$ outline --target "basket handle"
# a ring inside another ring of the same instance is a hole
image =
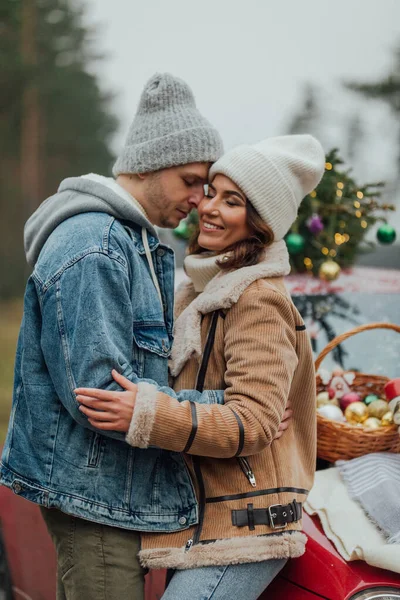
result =
[[[350,337],[364,331],[376,329],[390,329],[400,333],[400,326],[395,324],[387,323],[370,323],[372,324],[361,325],[350,330],[344,333],[337,336],[327,344],[327,346],[322,350],[318,356],[315,361],[315,370],[318,371],[319,367],[326,356],[336,347],[341,343]]]

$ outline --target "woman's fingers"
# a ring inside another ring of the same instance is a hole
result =
[[[119,424],[112,422],[107,422],[97,421],[93,419],[88,419],[89,423],[94,427],[97,429],[101,430],[122,431],[126,431],[117,425]]]
[[[137,389],[137,385],[133,383],[128,379],[119,373],[114,369],[112,371],[112,375],[115,381],[123,388],[130,391],[136,391]]]
[[[292,418],[293,414],[293,413],[292,409],[288,408],[287,408],[284,413],[282,419],[282,423],[284,423],[288,421]]]
[[[289,426],[290,422],[288,421],[282,421],[279,427],[279,431],[283,432],[287,430]]]
[[[104,421],[111,422],[115,421],[116,417],[114,413],[109,411],[102,411],[94,410],[85,406],[79,406],[79,410],[89,418],[94,420],[103,422]]]
[[[98,400],[92,397],[80,395],[79,394],[76,398],[79,403],[90,408],[98,410],[114,412],[116,411],[116,403],[110,401],[106,401]]]
[[[120,393],[119,391],[113,391],[103,390],[95,388],[76,388],[73,392],[77,395],[89,397],[93,399],[107,401],[118,400]]]
[[[278,431],[275,437],[275,440],[280,438],[288,428],[290,424],[292,416],[293,416],[293,412],[289,405],[288,406],[283,415],[281,423],[280,423]]]
[[[74,392],[81,403],[83,396],[92,401],[98,400],[106,402],[114,401],[117,402],[121,400],[121,395],[126,392],[104,390],[96,388],[74,388]],[[137,390],[137,385],[132,383],[128,379],[121,375],[116,370],[112,370],[112,375],[115,381],[124,389],[136,394]]]

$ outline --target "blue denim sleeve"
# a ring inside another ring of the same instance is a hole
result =
[[[224,404],[224,390],[205,390],[201,393],[195,390],[182,390],[177,393],[169,389],[171,388],[160,388],[160,392],[161,391],[173,397],[173,393],[180,402],[189,400],[197,403],[206,404]]]
[[[178,392],[167,386],[160,386],[154,380],[146,378],[138,378],[133,372],[127,373],[121,373],[135,384],[143,382],[149,383],[155,386],[158,391],[166,394],[180,402],[186,401],[190,401],[202,404],[224,404],[224,390],[205,390],[202,392],[192,389],[185,389]]]

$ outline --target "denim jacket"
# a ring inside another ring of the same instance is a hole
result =
[[[155,383],[180,400],[194,400],[198,402],[223,402],[223,391],[181,391],[178,395],[168,388],[168,362],[172,341],[173,315],[174,261],[173,251],[160,243],[152,226],[130,200],[102,182],[81,178],[64,180],[56,195],[45,201],[28,223],[25,234],[27,256],[36,264],[26,286],[23,317],[17,348],[12,411],[1,463],[0,482],[28,500],[97,522],[140,531],[176,531],[197,523],[198,511],[194,489],[182,455],[154,448],[144,450],[128,446],[122,433],[95,431],[80,411],[73,390],[80,386],[118,389],[110,374],[113,367],[135,383],[140,377]],[[154,283],[142,237],[143,226],[148,234],[148,248],[159,286],[159,293]]]

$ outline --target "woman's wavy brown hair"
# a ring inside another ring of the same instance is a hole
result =
[[[222,261],[218,261],[217,263],[221,270],[227,270],[236,269],[257,264],[261,259],[266,247],[272,244],[274,240],[274,234],[270,227],[265,223],[248,200],[246,206],[247,218],[247,222],[252,232],[252,236],[244,240],[238,242],[229,247],[224,249],[224,253],[229,253],[229,259]],[[189,243],[188,254],[197,254],[207,251],[198,244],[199,231],[198,227]]]

